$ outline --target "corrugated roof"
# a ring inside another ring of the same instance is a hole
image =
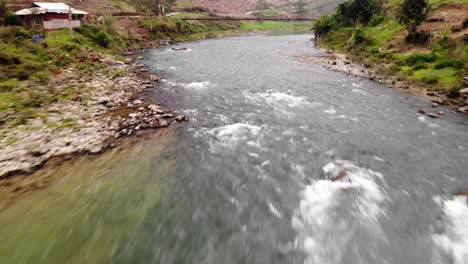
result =
[[[39,7],[48,10],[67,10],[68,12],[69,7],[67,4],[61,3],[42,2],[41,2],[34,2],[32,6],[30,7]]]
[[[16,12],[15,13],[20,16],[23,15],[41,14],[50,13],[69,13],[69,11],[70,7],[67,5],[63,3],[58,3],[38,2],[34,2],[30,8],[20,10]],[[72,14],[79,15],[84,15],[88,14],[88,13],[84,11],[71,8],[72,12]]]

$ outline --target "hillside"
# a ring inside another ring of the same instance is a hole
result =
[[[177,4],[181,7],[192,6],[198,6],[206,8],[216,13],[237,14],[243,14],[257,10],[259,5],[258,6],[259,0],[238,0],[234,1],[228,0],[179,0]],[[304,0],[306,15],[314,14],[313,15],[329,13],[336,7],[340,0]],[[265,0],[271,12],[282,14],[295,14],[298,0]]]
[[[418,87],[428,90],[427,94],[440,93],[444,100],[436,100],[441,103],[460,98],[460,90],[467,87],[462,77],[468,75],[468,52],[467,40],[468,32],[468,0],[429,0],[430,5],[426,19],[416,28],[417,38],[410,38],[408,31],[399,21],[400,14],[398,11],[401,0],[393,0],[370,12],[371,16],[360,17],[360,24],[353,24],[356,20],[356,13],[346,11],[351,5],[343,8],[344,12],[338,12],[320,19],[315,25],[315,30],[320,37],[320,41],[323,46],[334,49],[346,54],[350,58],[385,76],[392,76],[400,80],[407,80],[414,87]],[[462,102],[458,105],[462,105],[466,102]]]
[[[238,0],[234,1],[230,0],[177,0],[176,11],[182,11],[197,7],[208,10],[215,13],[224,14],[243,14],[257,10],[259,0]],[[64,2],[92,13],[132,12],[135,10],[131,0],[82,0],[78,1],[68,0],[47,0],[47,2]],[[306,13],[303,15],[317,15],[331,12],[337,5],[340,0],[304,0]],[[272,14],[295,14],[298,0],[265,0],[269,8],[267,13]],[[17,10],[28,6],[35,0],[5,0],[10,10]]]

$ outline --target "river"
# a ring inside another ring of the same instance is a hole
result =
[[[51,187],[24,196],[0,212],[0,231],[3,241],[0,246],[0,263],[9,263],[308,263],[312,264],[359,263],[468,263],[468,209],[465,198],[450,196],[453,192],[468,188],[468,122],[466,118],[447,109],[444,119],[431,119],[417,114],[418,109],[431,105],[426,100],[398,93],[377,83],[294,61],[291,56],[303,53],[321,54],[313,46],[308,35],[256,35],[185,43],[186,51],[176,51],[166,48],[147,51],[144,62],[165,78],[153,95],[164,104],[190,116],[192,121],[181,127],[169,129],[153,139],[141,139],[130,147],[116,149],[97,157],[84,157],[73,163],[38,172],[51,178]],[[347,176],[341,181],[329,181],[344,171]]]

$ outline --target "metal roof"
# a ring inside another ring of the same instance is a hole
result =
[[[23,15],[44,14],[47,13],[69,13],[70,9],[70,7],[67,5],[63,3],[59,3],[39,2],[34,2],[31,6],[30,8],[20,10],[16,12],[15,13],[20,16]],[[79,15],[84,15],[88,14],[88,13],[84,11],[71,8],[72,13],[72,14]]]

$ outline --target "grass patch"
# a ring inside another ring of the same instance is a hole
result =
[[[447,68],[439,69],[429,68],[431,69],[423,69],[415,71],[413,75],[414,80],[419,81],[425,82],[431,84],[439,83],[445,88],[450,88],[456,85],[458,81],[459,81],[461,77],[459,72],[455,69],[451,68]]]
[[[244,30],[271,30],[275,29],[296,28],[310,28],[311,24],[308,22],[294,22],[272,21],[264,21],[260,22],[252,21],[242,21],[241,24],[241,29]]]

